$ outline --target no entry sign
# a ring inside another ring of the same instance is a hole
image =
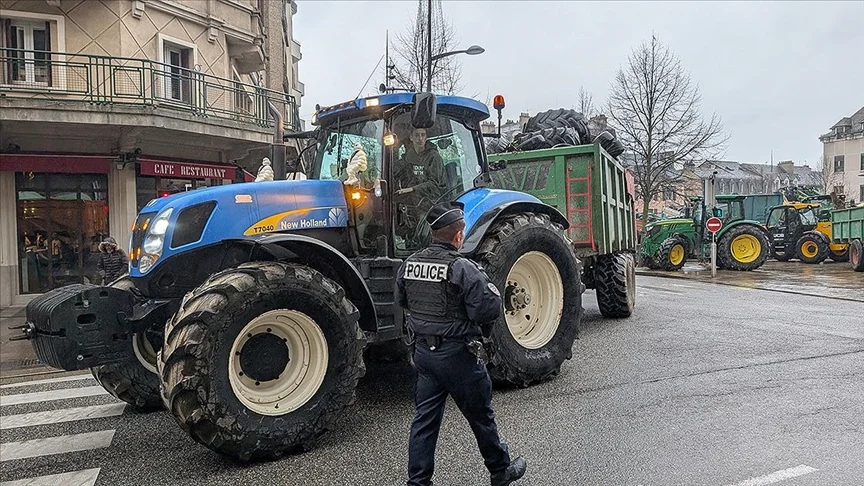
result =
[[[707,220],[706,224],[706,228],[709,232],[716,233],[721,229],[723,224],[722,220],[716,217],[712,217]]]

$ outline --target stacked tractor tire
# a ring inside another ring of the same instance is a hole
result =
[[[610,128],[597,126],[589,121],[583,114],[576,111],[562,108],[539,113],[528,120],[520,133],[514,135],[504,134],[498,139],[492,139],[486,146],[487,153],[495,153],[525,151],[558,147],[599,143],[611,155],[616,158],[625,151],[623,144],[616,138],[614,129]]]

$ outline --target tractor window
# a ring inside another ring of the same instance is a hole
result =
[[[315,166],[313,168],[312,178],[324,180],[346,180],[348,176],[347,171],[347,164],[360,147],[366,155],[366,170],[358,173],[361,185],[368,189],[372,188],[376,179],[380,176],[380,171],[382,156],[381,142],[383,135],[384,121],[379,119],[363,121],[344,125],[338,128],[332,128],[324,131],[319,139]]]
[[[769,215],[766,226],[769,228],[775,228],[783,225],[785,222],[786,207],[774,208]]]
[[[817,216],[813,208],[808,208],[799,211],[801,219],[801,223],[806,226],[816,226],[818,222]]]

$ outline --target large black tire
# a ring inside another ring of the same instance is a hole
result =
[[[126,351],[127,356],[123,361],[99,366],[91,368],[91,373],[100,385],[113,396],[132,405],[137,411],[146,412],[164,409],[160,391],[160,382],[157,372],[156,354],[161,347],[162,329],[154,329],[143,335],[133,335]],[[136,292],[131,279],[127,276],[114,281],[108,285],[132,292]]]
[[[596,294],[599,310],[604,317],[613,318],[623,318],[630,317],[634,311],[636,293],[635,272],[635,262],[632,254],[626,253],[617,253],[598,258],[594,268],[595,276]]]
[[[821,233],[813,232],[807,232],[800,238],[796,244],[796,248],[797,256],[802,262],[810,264],[817,264],[823,262],[828,256],[830,252],[829,243],[825,237]]]
[[[851,242],[849,249],[850,256],[849,261],[853,271],[860,272],[864,272],[864,245],[861,240],[856,239]]]
[[[687,246],[685,241],[679,236],[670,236],[663,241],[660,246],[656,257],[654,260],[657,266],[664,271],[676,271],[682,269],[686,262],[687,256]],[[673,261],[673,256],[678,255],[678,251],[682,256],[680,261]]]
[[[356,384],[366,371],[362,356],[365,340],[358,324],[358,311],[346,297],[342,287],[309,267],[276,262],[251,262],[215,274],[187,296],[166,330],[164,348],[159,360],[166,405],[177,421],[196,441],[217,452],[241,460],[275,459],[285,454],[310,449],[319,436],[334,425],[343,410],[354,401]],[[243,364],[247,351],[257,367]],[[265,353],[254,348],[253,342],[267,347]],[[295,388],[280,389],[295,382],[300,384]],[[264,392],[272,394],[268,397],[249,395]],[[292,338],[292,328],[300,340]],[[280,403],[285,412],[278,411]]]
[[[545,110],[530,118],[526,123],[523,132],[527,134],[553,128],[571,128],[575,129],[579,136],[579,143],[585,144],[592,143],[587,123],[583,114],[569,109],[562,109]]]
[[[480,245],[476,257],[486,269],[490,278],[500,291],[505,303],[504,311],[494,324],[491,336],[495,348],[489,368],[494,383],[523,387],[550,378],[558,373],[563,362],[572,357],[572,348],[581,319],[582,305],[581,264],[575,254],[571,243],[566,237],[562,226],[551,221],[549,215],[533,213],[521,213],[507,216],[496,222]],[[530,302],[522,301],[526,307],[518,308],[512,303],[528,294]],[[516,330],[511,330],[508,321]],[[519,341],[514,333],[519,334]]]
[[[578,133],[574,128],[566,127],[554,127],[533,132],[523,133],[517,136],[514,140],[515,149],[522,151],[535,150],[551,148],[562,145],[567,146],[580,145],[580,137]]]
[[[761,267],[767,259],[770,253],[770,243],[767,235],[761,228],[751,224],[743,224],[731,228],[721,236],[717,243],[717,259],[719,268],[740,271],[750,271]],[[753,245],[745,247],[753,251],[747,253],[741,249],[740,245]]]

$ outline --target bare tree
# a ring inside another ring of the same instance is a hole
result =
[[[427,83],[428,36],[428,0],[419,0],[416,18],[410,23],[405,32],[398,34],[394,46],[396,67],[393,72],[396,84],[400,87],[420,91],[425,90]],[[432,61],[432,91],[448,94],[455,94],[462,90],[461,81],[462,66],[455,55]],[[440,0],[434,0],[432,4],[432,57],[455,49],[457,40],[454,25],[444,17]]]
[[[835,187],[842,184],[842,180],[835,171],[831,162],[826,160],[824,156],[819,158],[817,165],[817,172],[821,185],[822,194],[831,194]]]
[[[700,113],[701,97],[697,86],[692,84],[689,74],[683,69],[679,59],[653,36],[651,41],[643,44],[630,54],[627,65],[618,71],[613,83],[607,109],[611,123],[617,131],[617,135],[631,152],[636,182],[637,196],[642,202],[642,223],[647,224],[649,204],[652,198],[674,189],[678,182],[677,169],[683,162],[716,156],[722,149],[728,139],[723,133],[721,120],[715,113],[706,121]]]
[[[590,118],[597,115],[597,111],[592,94],[580,86],[578,97],[578,103],[575,109],[582,113],[587,117]]]

